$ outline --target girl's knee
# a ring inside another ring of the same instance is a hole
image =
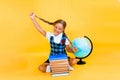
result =
[[[45,69],[41,64],[38,68],[40,71],[45,72]]]
[[[69,61],[69,64],[72,66],[76,64],[77,64],[77,59],[73,58],[72,57]]]
[[[46,68],[48,64],[45,64],[45,63],[41,65],[37,68],[41,71],[44,72],[46,72]]]

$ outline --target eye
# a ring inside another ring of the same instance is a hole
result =
[[[57,28],[57,26],[54,27]]]

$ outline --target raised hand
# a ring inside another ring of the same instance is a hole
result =
[[[32,12],[33,13],[29,13],[31,14],[29,15],[31,19],[34,19],[35,18],[35,14]]]

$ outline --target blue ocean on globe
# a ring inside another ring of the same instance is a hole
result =
[[[91,46],[89,40],[83,37],[79,38],[81,37],[74,39],[72,42],[72,46],[75,47],[73,46],[77,47],[78,51],[77,49],[77,52],[74,53],[75,56],[81,58],[86,57],[88,54],[89,56],[89,54],[91,50]]]

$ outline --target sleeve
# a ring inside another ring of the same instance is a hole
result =
[[[50,43],[50,36],[53,34],[50,32],[46,32],[46,37]]]
[[[69,45],[70,43],[68,39],[66,37],[65,45]]]

